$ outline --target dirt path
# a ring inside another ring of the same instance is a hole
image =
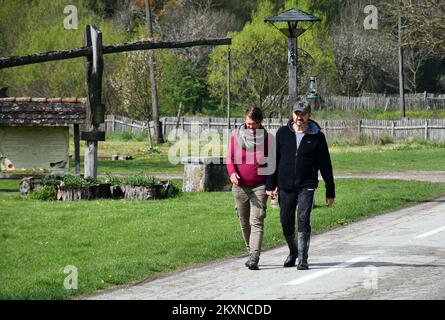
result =
[[[365,178],[388,179],[413,180],[421,181],[440,182],[445,182],[445,171],[404,171],[402,172],[388,172],[366,173],[344,173],[336,174],[334,178]]]
[[[441,182],[445,182],[445,171],[403,171],[401,172],[387,172],[365,173],[343,173],[335,174],[335,178],[365,178],[388,179],[413,180],[422,181]],[[183,179],[183,174],[177,174],[153,173],[154,176],[161,179]]]

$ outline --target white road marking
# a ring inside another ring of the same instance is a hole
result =
[[[445,226],[438,228],[423,234],[416,236],[415,239],[422,238],[424,238],[440,232],[445,230]]]
[[[341,264],[335,266],[322,271],[305,276],[291,281],[284,284],[285,285],[297,285],[320,277],[338,270],[342,268],[344,268],[356,263],[359,262],[363,261],[369,258],[370,257],[357,257]]]

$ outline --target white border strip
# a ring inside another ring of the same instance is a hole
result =
[[[416,236],[415,239],[422,238],[424,238],[440,232],[445,230],[445,226],[438,228],[423,234]]]
[[[363,261],[369,258],[370,257],[358,257],[353,259],[325,270],[315,273],[293,280],[284,284],[285,285],[297,285],[320,277],[338,270],[349,266],[356,263]]]

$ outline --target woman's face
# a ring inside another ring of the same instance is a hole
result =
[[[253,120],[253,119],[248,116],[246,116],[245,123],[246,127],[254,133],[255,133],[258,128],[260,128],[261,124],[261,122],[257,122]]]

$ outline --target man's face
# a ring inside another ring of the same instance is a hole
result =
[[[246,116],[245,123],[247,128],[253,132],[254,134],[259,127],[260,129],[261,123],[259,122],[257,122],[253,120],[253,119],[248,116]]]
[[[309,121],[310,117],[310,113],[309,113],[297,111],[293,113],[293,119],[294,123],[298,126],[302,126],[306,124]]]

